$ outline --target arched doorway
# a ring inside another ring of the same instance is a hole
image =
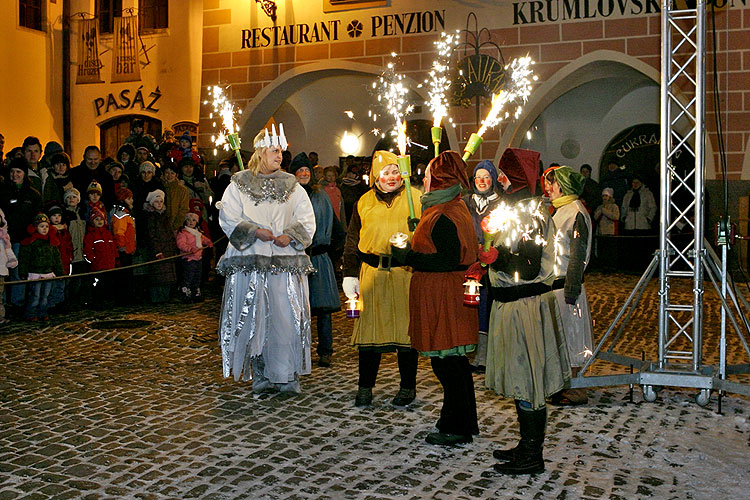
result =
[[[100,129],[100,148],[102,152],[102,157],[108,157],[115,158],[118,148],[123,144],[125,139],[130,135],[130,124],[133,119],[138,118],[144,120],[144,133],[152,135],[156,139],[157,143],[160,141],[162,132],[162,122],[150,116],[138,115],[122,115],[104,122],[99,125]]]

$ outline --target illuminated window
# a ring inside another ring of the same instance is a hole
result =
[[[100,33],[113,33],[114,18],[122,15],[122,0],[96,0],[95,11],[96,16],[99,20],[99,27]]]
[[[138,13],[139,15],[139,30],[151,30],[168,28],[168,0],[140,0]]]
[[[31,29],[42,31],[42,0],[19,0],[19,25]]]

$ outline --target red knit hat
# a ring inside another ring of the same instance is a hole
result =
[[[118,201],[123,201],[129,198],[133,198],[133,193],[130,189],[126,188],[119,188],[116,193],[116,197]]]

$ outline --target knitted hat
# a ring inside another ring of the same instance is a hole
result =
[[[205,206],[203,202],[200,198],[191,198],[189,201],[189,210],[194,213],[201,215]]]
[[[146,171],[151,171],[149,172],[154,173],[156,172],[156,168],[152,162],[148,161],[143,161],[145,162],[142,162],[139,168],[139,172],[142,173]]]
[[[18,158],[13,158],[8,166],[8,171],[14,169],[18,169],[23,171],[25,177],[28,173],[28,167],[29,169],[28,163],[26,159],[22,157]]]
[[[126,143],[121,146],[118,150],[116,155],[116,159],[121,162],[121,155],[126,152],[129,156],[129,159],[132,160],[135,155],[135,149],[132,144]]]
[[[80,201],[80,192],[75,188],[68,188],[70,189],[66,189],[63,195],[63,201],[66,202],[70,198],[74,196],[78,197]]]
[[[116,161],[113,161],[109,163],[109,164],[106,168],[107,170],[111,172],[111,169],[116,168],[120,169],[121,172],[125,171],[123,166],[120,162]]]
[[[610,196],[610,198],[613,198],[614,196],[614,191],[612,188],[608,187],[607,187],[602,190],[602,195],[606,194]]]
[[[187,131],[186,131],[179,137],[178,142],[184,140],[188,141],[188,142],[192,147],[192,138],[189,132]]]
[[[165,172],[166,170],[170,170],[178,175],[180,172],[175,164],[171,162],[166,162],[162,164],[162,172]]]
[[[98,192],[101,196],[102,192],[102,188],[100,184],[97,181],[93,180],[89,185],[87,189],[87,194],[93,192]]]
[[[392,164],[397,165],[397,157],[394,153],[387,151],[376,151],[373,156],[369,182],[370,186],[373,186],[380,175],[380,171],[386,166]]]
[[[89,218],[89,220],[92,224],[95,219],[100,218],[106,222],[107,218],[105,213],[104,212],[104,211],[97,207],[93,207],[90,213]]]
[[[53,166],[57,164],[62,163],[69,167],[71,162],[70,157],[66,153],[61,151],[52,155],[49,164]]]
[[[61,214],[64,212],[57,202],[54,202],[49,204],[47,208],[47,214],[51,217],[52,215]]]
[[[34,226],[38,226],[39,224],[44,223],[44,222],[49,223],[49,217],[45,214],[40,212],[35,216],[34,221]]]
[[[133,198],[133,193],[130,189],[126,188],[119,188],[116,193],[116,197],[117,201],[123,201],[129,198]]]
[[[200,216],[196,213],[192,212],[187,212],[184,218],[185,223],[186,222],[190,220],[193,220],[197,222],[200,220]]]
[[[146,198],[146,202],[151,205],[153,205],[153,202],[157,200],[161,200],[163,202],[165,198],[165,194],[162,190],[158,189],[154,191],[153,191],[148,194]]]

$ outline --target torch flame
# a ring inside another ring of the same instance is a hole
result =
[[[406,155],[406,121],[403,121],[399,129],[397,141],[399,151],[400,151],[401,155]]]
[[[492,105],[490,110],[477,133],[481,138],[487,129],[498,121],[498,116],[508,99],[507,98],[508,94],[505,90],[501,90],[498,94],[493,95]]]

